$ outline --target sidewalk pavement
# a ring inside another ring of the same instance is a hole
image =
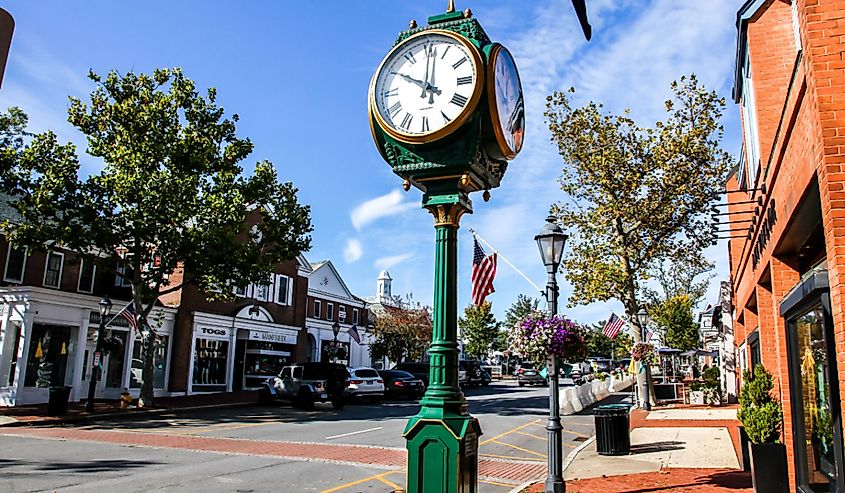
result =
[[[95,401],[94,411],[90,413],[84,412],[84,403],[76,402],[69,403],[67,415],[59,416],[47,416],[47,404],[0,408],[0,427],[21,426],[49,426],[70,423],[78,423],[92,419],[142,415],[210,408],[236,407],[254,404],[258,402],[258,391],[241,391],[239,392],[208,394],[174,397],[163,397],[155,398],[155,408],[136,408],[136,399],[128,410],[121,410],[118,401]]]
[[[722,492],[743,493],[752,491],[750,474],[741,470],[739,459],[739,422],[736,418],[736,406],[717,408],[680,406],[661,408],[653,411],[631,410],[631,454],[623,456],[605,456],[597,454],[594,436],[566,458],[565,477],[568,492],[586,493],[681,492]],[[524,492],[543,492],[542,482],[526,488]]]

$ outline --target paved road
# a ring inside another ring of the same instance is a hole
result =
[[[405,444],[402,433],[406,420],[418,411],[417,402],[387,401],[380,405],[350,405],[340,411],[320,407],[309,413],[286,406],[250,407],[155,416],[52,429],[7,429],[0,431],[0,474],[0,492],[39,491],[107,491],[111,488],[127,491],[228,491],[321,492],[325,493],[390,492],[404,487]],[[547,388],[521,388],[509,381],[466,392],[471,414],[478,418],[484,434],[480,438],[480,493],[505,493],[524,481],[545,476],[546,448]],[[564,456],[593,434],[592,415],[564,417]]]

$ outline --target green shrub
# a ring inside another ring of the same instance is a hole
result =
[[[758,364],[753,370],[746,370],[743,374],[743,385],[739,396],[740,406],[737,414],[745,429],[750,441],[755,444],[768,443],[778,443],[782,424],[782,407],[778,400],[772,396],[773,385],[772,376],[763,366]]]

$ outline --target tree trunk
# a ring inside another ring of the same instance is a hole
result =
[[[143,363],[142,374],[142,384],[138,404],[139,407],[154,407],[154,344],[155,336],[152,330],[146,326],[143,320],[140,327],[144,327],[141,332],[142,336],[141,341],[141,358]]]

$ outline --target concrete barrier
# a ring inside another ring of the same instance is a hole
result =
[[[604,381],[594,380],[578,386],[561,389],[560,396],[560,413],[563,415],[569,415],[577,413],[590,406],[608,397],[611,393],[623,390],[629,387],[635,383],[637,377],[628,375],[620,379],[610,377]]]

